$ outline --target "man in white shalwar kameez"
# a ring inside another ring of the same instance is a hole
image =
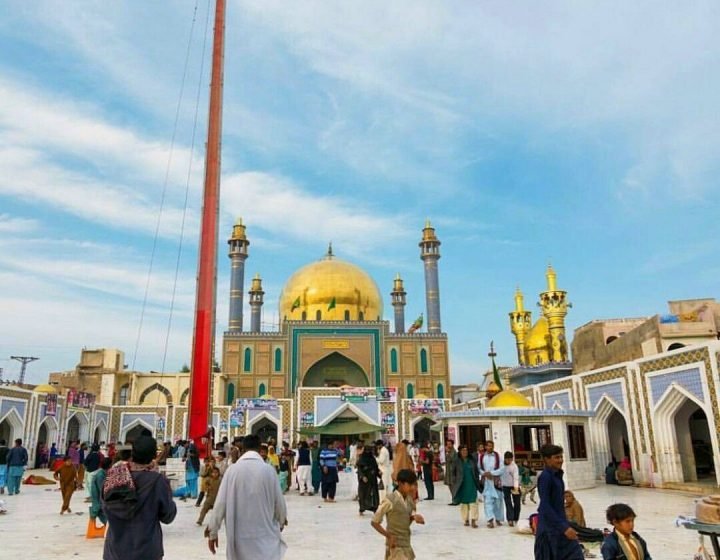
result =
[[[381,474],[384,490],[379,490],[379,499],[382,501],[388,493],[392,493],[392,471],[390,458],[388,449],[385,446],[383,440],[376,440],[376,460]]]
[[[244,453],[239,460],[228,468],[222,480],[212,513],[207,524],[206,535],[209,539],[208,545],[213,555],[218,545],[218,533],[225,520],[227,538],[226,555],[228,560],[281,560],[287,548],[281,534],[282,530],[287,523],[287,512],[285,500],[279,485],[275,469],[263,461],[259,454],[260,441],[258,436],[250,435],[244,438]]]

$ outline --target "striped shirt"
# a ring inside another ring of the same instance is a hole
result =
[[[338,459],[341,453],[336,449],[332,449],[326,448],[321,450],[319,457],[319,462],[322,467],[337,468],[338,464]]]

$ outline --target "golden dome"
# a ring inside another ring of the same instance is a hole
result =
[[[526,340],[526,349],[531,350],[546,349],[548,344],[549,328],[547,319],[545,317],[541,317],[535,324],[530,331]]]
[[[36,386],[33,390],[34,392],[43,393],[57,394],[58,392],[56,388],[48,384],[41,384]]]
[[[498,393],[486,404],[486,408],[497,408],[501,409],[512,408],[533,408],[532,402],[526,397],[513,388],[507,388]]]
[[[281,293],[279,301],[280,318],[284,320],[362,320],[374,321],[382,319],[383,309],[382,297],[375,282],[366,272],[354,264],[335,258],[331,248],[323,259],[300,268],[287,281]]]

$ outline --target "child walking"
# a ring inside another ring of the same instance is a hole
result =
[[[206,515],[214,506],[220,485],[220,471],[218,467],[213,466],[211,469],[210,474],[205,481],[205,500],[203,504],[197,524],[201,526]]]
[[[606,511],[607,521],[613,525],[614,531],[605,538],[601,550],[603,560],[652,560],[645,541],[639,534],[634,531],[634,522],[636,515],[630,506],[620,503],[610,506]]]
[[[71,513],[70,504],[71,498],[76,488],[77,476],[77,472],[70,456],[66,454],[63,464],[55,471],[54,476],[55,480],[59,481],[63,501],[60,513],[61,515],[66,512]]]
[[[417,491],[417,477],[411,469],[401,469],[397,475],[397,488],[393,493],[388,492],[376,512],[371,522],[371,526],[379,533],[386,538],[386,547],[385,560],[415,560],[415,555],[411,545],[411,534],[410,527],[413,521],[419,524],[424,524],[424,519],[422,515],[415,513],[414,497]],[[386,528],[382,526],[383,517],[387,519]]]
[[[530,499],[535,505],[536,501],[535,496],[536,490],[536,486],[533,480],[534,472],[530,467],[528,460],[523,460],[519,468],[521,491],[521,501],[522,505],[526,505],[526,498],[529,493]]]

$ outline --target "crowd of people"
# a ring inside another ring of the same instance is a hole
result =
[[[601,542],[602,559],[651,560],[646,542],[634,531],[635,512],[627,504],[612,504],[605,514],[614,531],[587,528],[583,509],[573,492],[566,490],[563,480],[563,448],[550,444],[540,450],[545,468],[537,474],[524,459],[518,466],[512,451],[497,452],[493,441],[481,442],[473,451],[448,439],[443,447],[427,442],[420,446],[405,439],[392,448],[384,441],[355,441],[346,448],[340,441],[281,442],[279,448],[273,439],[263,443],[254,435],[219,442],[213,453],[202,459],[192,441],[165,442],[159,449],[149,430],[128,446],[102,446],[71,441],[64,455],[47,460],[62,495],[61,514],[71,512],[70,503],[75,490],[85,489],[91,519],[107,525],[104,559],[161,559],[163,554],[161,523],[171,523],[178,511],[173,497],[185,501],[191,497],[200,509],[196,524],[204,527],[210,551],[215,552],[219,542],[218,532],[225,523],[228,559],[281,558],[286,547],[281,534],[288,522],[284,494],[294,490],[301,496],[320,496],[326,504],[335,503],[340,472],[351,479],[351,498],[356,501],[359,514],[372,513],[371,526],[386,539],[387,559],[413,559],[410,524],[426,522],[416,509],[420,500],[418,481],[424,481],[424,500],[435,500],[435,483],[442,481],[449,491],[449,506],[458,506],[460,522],[468,528],[479,529],[480,502],[488,529],[519,523],[523,504],[539,501],[537,512],[530,515],[530,525],[535,533],[535,560],[578,560],[591,555],[582,542]],[[20,439],[10,449],[0,439],[0,492],[16,495],[29,457]],[[180,459],[185,467],[185,478],[174,492],[162,470],[170,458]]]

